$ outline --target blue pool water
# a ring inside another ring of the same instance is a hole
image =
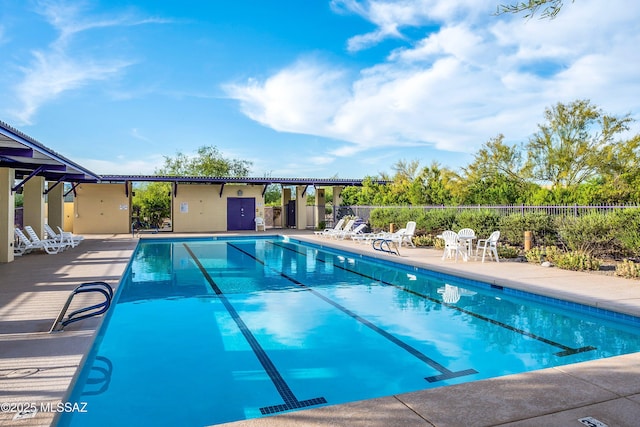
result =
[[[131,425],[202,426],[437,387],[640,351],[640,321],[634,317],[618,315],[484,284],[281,238],[233,238],[209,240],[153,240],[140,242],[116,295],[117,303],[113,305],[67,402],[86,402],[87,413],[63,414],[59,426]]]

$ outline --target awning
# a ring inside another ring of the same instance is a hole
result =
[[[29,179],[34,176],[43,176],[47,181],[76,183],[87,182],[99,182],[100,176],[77,164],[48,148],[32,138],[5,123],[0,120],[0,167],[14,168],[16,178],[23,181],[13,189],[16,190]]]

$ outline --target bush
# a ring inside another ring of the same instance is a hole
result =
[[[436,240],[440,240],[441,239],[436,239],[433,235],[429,234],[425,234],[427,235],[423,235],[415,236],[413,238],[413,243],[418,247],[426,247],[435,246],[436,244]]]
[[[548,246],[544,247],[535,247],[525,253],[525,257],[528,262],[542,264],[540,263],[547,261],[556,264],[559,258],[563,256],[563,252],[559,248],[555,246]]]
[[[580,217],[559,217],[557,220],[558,232],[562,240],[570,250],[575,251],[587,252],[595,256],[612,255],[621,251],[621,247],[616,238],[616,218],[610,214],[591,213]]]
[[[586,251],[577,250],[562,254],[557,260],[556,265],[560,268],[577,271],[594,271],[599,270],[601,264],[599,260]]]
[[[625,259],[616,265],[615,275],[626,278],[633,278],[635,279],[640,278],[640,264],[638,264],[633,261]]]
[[[533,235],[533,245],[555,245],[557,242],[557,229],[554,223],[552,216],[541,213],[526,213],[522,214],[511,214],[501,218],[499,224],[501,235],[508,243],[519,246],[524,246],[524,231],[531,231]]]
[[[526,258],[528,262],[533,263],[540,264],[545,261],[544,260],[544,249],[539,247],[535,247],[524,253]]]
[[[556,246],[546,246],[544,252],[545,260],[550,262],[553,264],[557,264],[558,260],[563,256],[564,256],[564,252],[559,248]]]
[[[518,248],[508,245],[499,245],[497,248],[499,258],[511,259],[516,258],[520,255],[520,251]]]
[[[417,223],[416,228],[418,229],[422,229],[418,224],[418,220],[422,213],[422,209],[404,208],[376,208],[371,211],[369,222],[373,229],[383,230],[388,230],[390,223],[394,223],[397,229],[402,228],[410,221],[414,221]]]
[[[483,236],[487,237],[494,231],[499,229],[500,217],[495,211],[487,209],[480,209],[478,210],[466,210],[461,212],[456,215],[453,226],[455,230],[466,228],[470,228],[474,230],[477,236]]]
[[[635,257],[640,256],[640,209],[623,209],[625,210],[616,211],[613,215],[615,226],[615,236],[617,240],[623,256],[631,256]]]
[[[437,235],[444,231],[453,229],[457,214],[456,209],[433,209],[425,212],[418,219],[417,224],[418,228],[434,235]]]

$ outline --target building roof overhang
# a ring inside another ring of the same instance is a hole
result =
[[[19,186],[34,176],[43,176],[47,181],[80,183],[85,182],[99,182],[100,176],[92,172],[48,148],[34,139],[5,123],[0,120],[0,167],[6,167],[14,169],[16,178],[24,180]]]
[[[190,184],[194,183],[209,184],[242,184],[265,185],[279,184],[280,185],[301,185],[318,187],[327,186],[361,186],[365,180],[361,179],[319,178],[286,178],[264,177],[213,177],[191,176],[143,175],[102,175],[99,180],[104,183],[146,182],[166,182],[182,184]],[[374,180],[375,183],[384,184],[388,181],[380,180]]]

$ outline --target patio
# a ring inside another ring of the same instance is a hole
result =
[[[578,418],[592,417],[610,426],[636,426],[640,415],[640,353],[470,383],[375,399],[282,414],[277,416],[229,423],[234,426],[347,426],[497,426],[581,425]],[[49,334],[48,330],[71,290],[82,282],[102,280],[116,286],[138,241],[130,235],[89,235],[80,246],[56,255],[32,254],[18,258],[12,263],[0,265],[0,403],[33,403],[37,405],[64,401],[66,391],[91,344],[102,317],[90,319],[70,325],[61,333]],[[343,241],[320,238],[307,231],[277,230],[282,234],[288,234],[313,243],[340,248],[470,278],[640,316],[640,283],[622,278],[569,271],[511,262],[492,263],[442,261],[440,250],[403,248],[400,257],[377,253],[369,246]],[[18,426],[47,426],[53,421],[55,413],[38,411],[34,417],[13,421],[14,412],[0,412],[0,423]],[[144,235],[144,238],[167,237],[160,235]]]

